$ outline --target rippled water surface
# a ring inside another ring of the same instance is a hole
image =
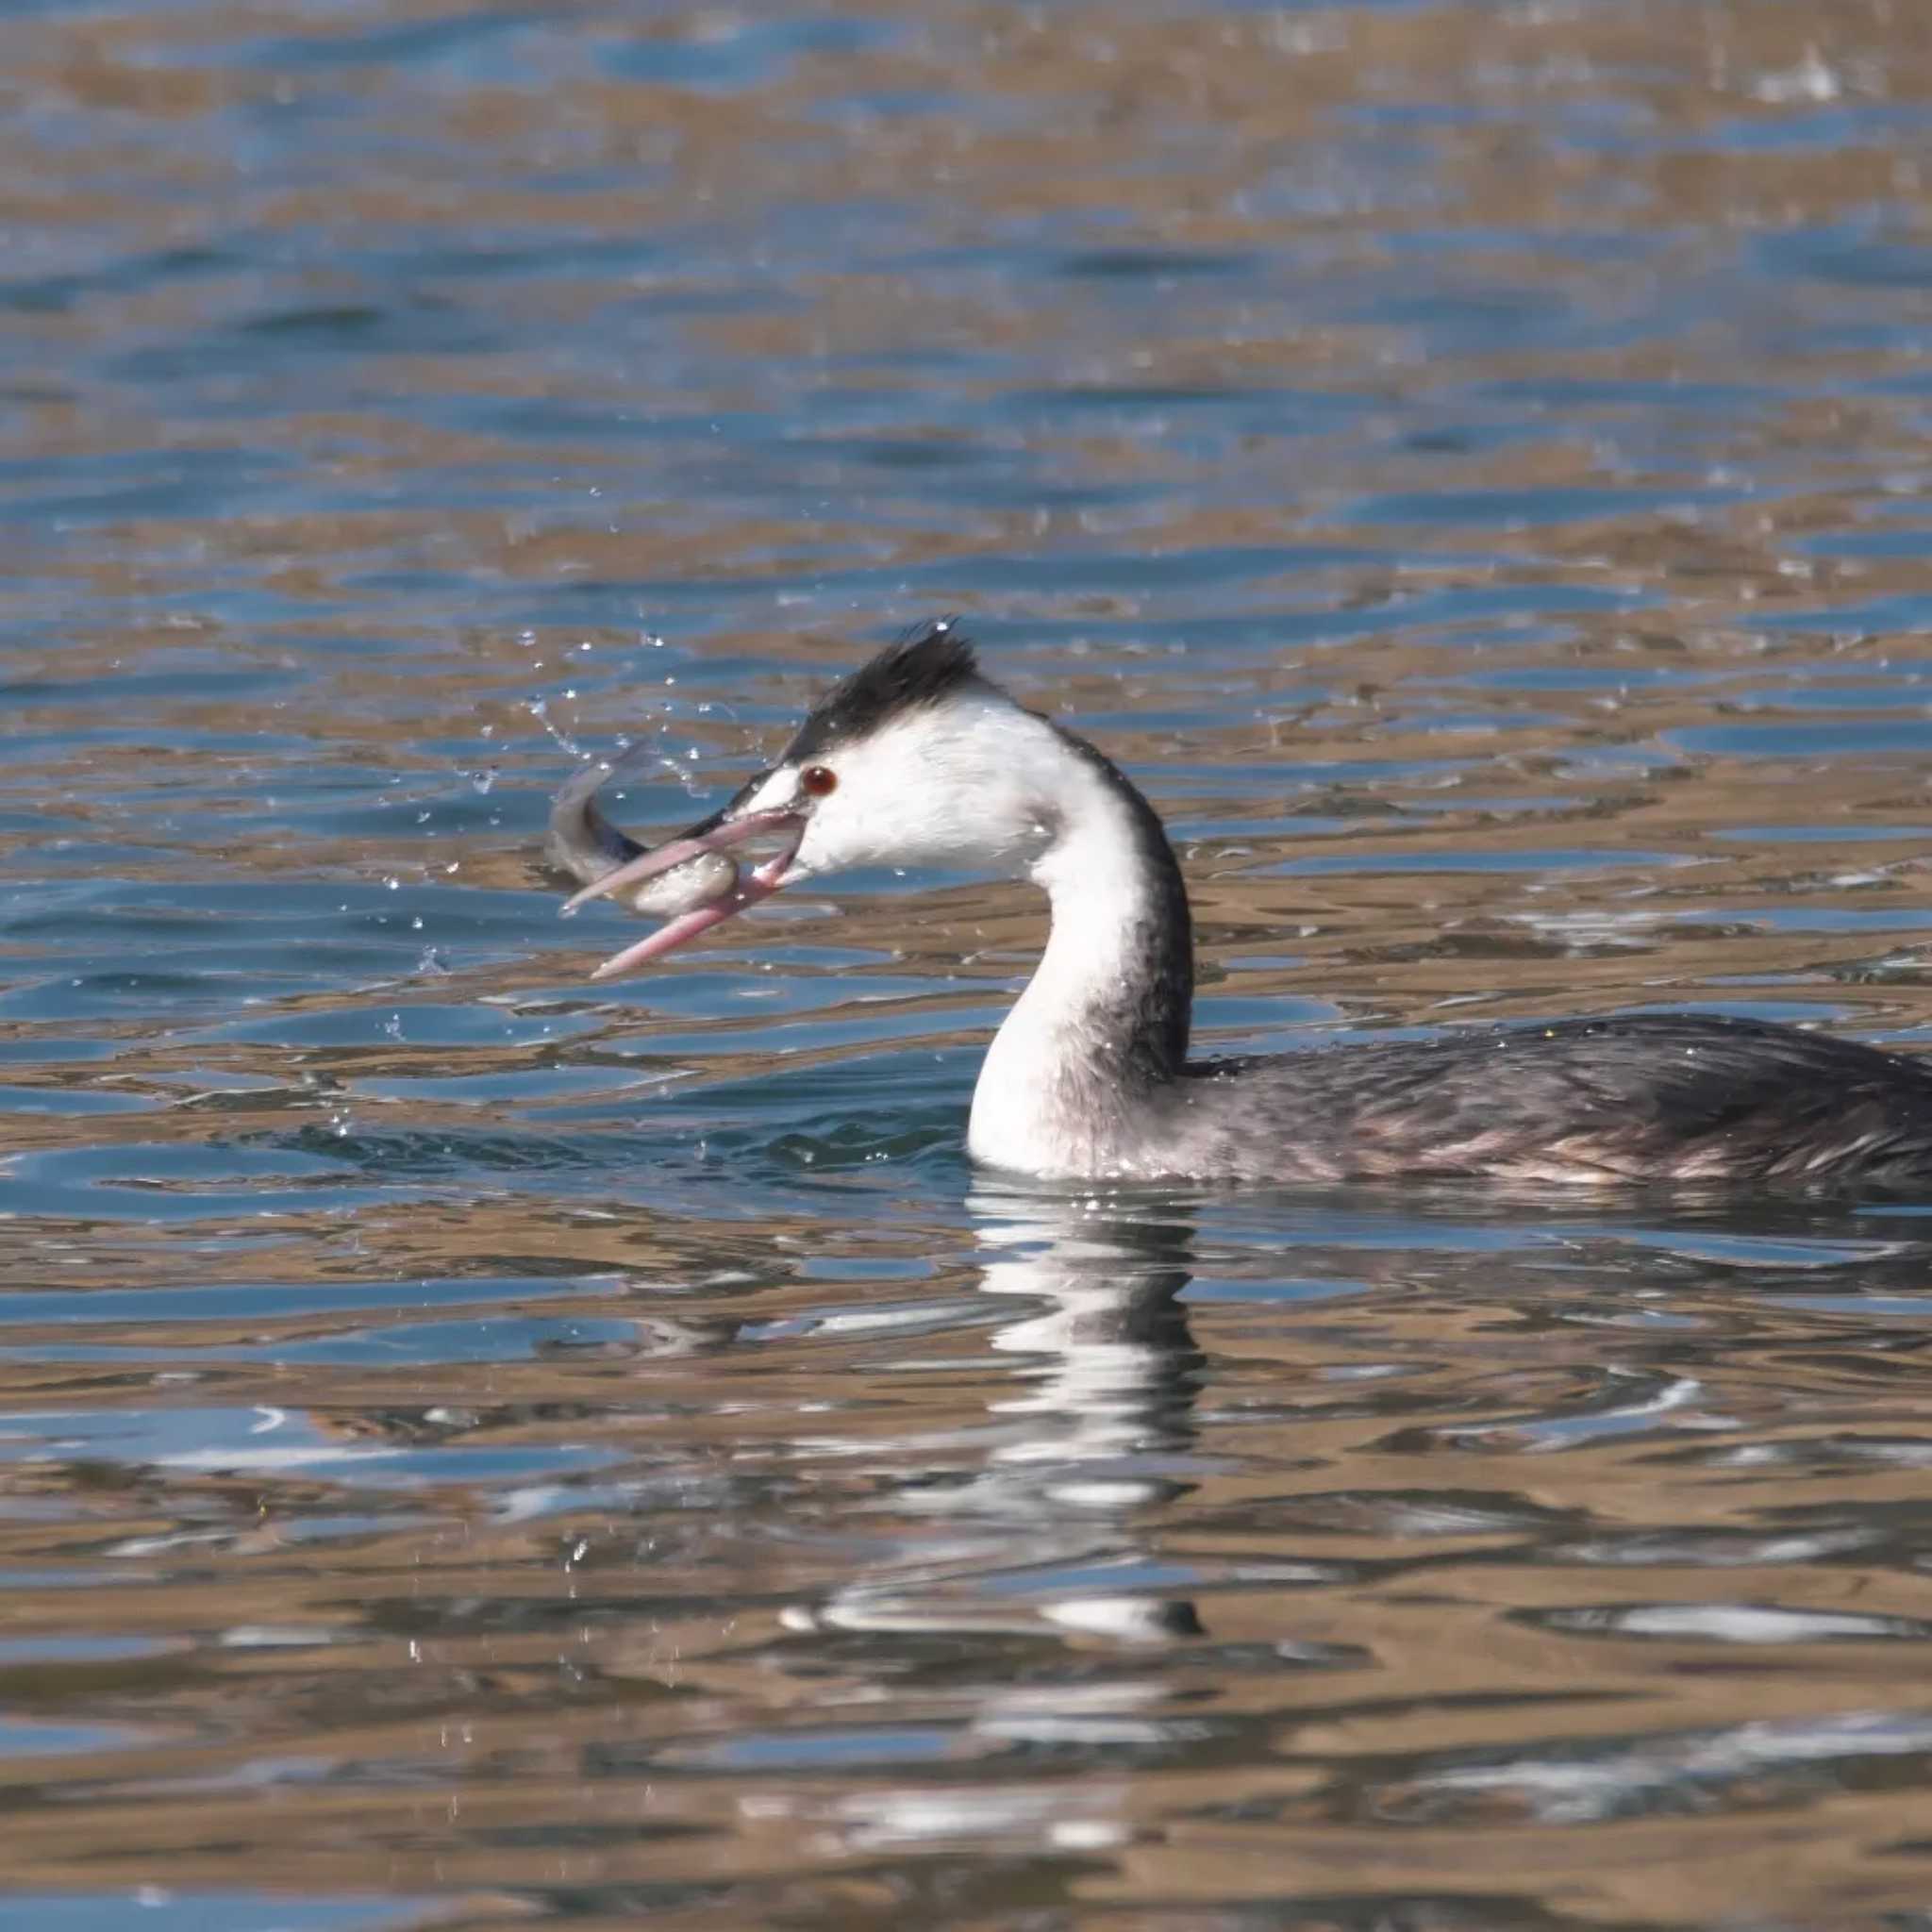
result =
[[[1041,943],[1043,909],[1024,885],[879,874],[777,904],[638,978],[592,987],[587,968],[640,928],[605,908],[564,924],[538,859],[547,798],[582,756],[641,741],[631,821],[680,824],[767,753],[821,679],[912,621],[955,611],[1018,693],[1093,733],[1169,817],[1198,900],[1204,1043],[1281,1048],[1342,1034],[1673,1006],[1771,1015],[1932,1049],[1932,37],[1913,0],[1562,0],[1550,5],[660,5],[12,3],[0,6],[0,1917],[36,1932],[375,1932],[377,1927],[1569,1928],[1932,1926],[1932,1205],[1456,1193],[1037,1195],[974,1174],[958,1149],[977,1054]]]

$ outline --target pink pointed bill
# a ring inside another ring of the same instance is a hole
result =
[[[724,851],[767,833],[803,831],[797,815],[782,809],[745,814],[741,818],[688,833],[643,853],[578,891],[561,907],[561,916],[572,916],[586,903],[647,880],[708,852]],[[791,850],[797,849],[795,837]]]
[[[673,840],[620,866],[575,894],[560,910],[568,917],[589,901],[619,891],[660,874],[705,853],[726,850],[762,835],[784,833],[790,841],[779,853],[753,871],[741,874],[733,890],[715,900],[676,915],[646,938],[599,964],[590,976],[599,980],[616,976],[666,954],[780,890],[804,829],[803,821],[791,812],[778,810],[754,813]]]

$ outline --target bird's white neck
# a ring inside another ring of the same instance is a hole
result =
[[[1110,763],[1085,742],[1050,726],[1057,745],[1050,841],[1029,872],[1049,895],[1052,927],[1041,962],[990,1047],[974,1091],[968,1140],[969,1154],[984,1163],[1041,1177],[1093,1177],[1133,1173],[1136,1116],[1157,1091],[1176,1078],[1185,1060],[1192,989],[1191,934],[1185,891],[1171,848],[1153,808]]]

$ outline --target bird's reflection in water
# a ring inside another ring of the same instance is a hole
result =
[[[1186,1206],[1169,1198],[1057,1195],[981,1185],[968,1200],[978,1236],[981,1291],[1011,1304],[990,1345],[1012,1365],[974,1440],[987,1445],[975,1465],[911,1476],[894,1495],[895,1510],[924,1519],[919,1533],[818,1605],[788,1614],[793,1628],[1087,1633],[1096,1639],[1150,1644],[1200,1632],[1196,1608],[1135,1539],[1136,1518],[1188,1490],[1193,1404],[1202,1364],[1179,1296],[1190,1281],[1193,1224]]]
[[[956,1685],[965,1756],[1018,1754],[999,1780],[927,1778],[898,1788],[842,1792],[816,1815],[853,1854],[997,1842],[1086,1859],[1135,1838],[1129,1782],[1117,1760],[1174,1746],[1179,1724],[1164,1666],[1169,1647],[1203,1634],[1183,1574],[1149,1551],[1149,1518],[1191,1487],[1192,1407],[1202,1366],[1179,1296],[1191,1279],[1191,1217],[1175,1202],[1053,1196],[981,1187],[968,1201],[976,1224],[981,1291],[1003,1304],[991,1343],[1004,1371],[962,1465],[958,1432],[934,1446],[937,1464],[903,1477],[890,1504],[900,1532],[848,1581],[818,1603],[785,1613],[792,1629],[861,1633],[884,1645],[914,1645]],[[1035,1759],[1063,1768],[1033,1778],[1011,1774]],[[1069,1670],[1055,1662],[1071,1649],[1087,1655]]]

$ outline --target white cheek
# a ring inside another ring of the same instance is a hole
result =
[[[745,813],[790,809],[797,800],[799,791],[797,773],[787,768],[773,772],[742,808]]]
[[[840,775],[839,789],[815,805],[800,855],[801,864],[820,872],[867,864],[1011,864],[1029,857],[1045,834],[1034,804],[1053,772],[1041,766],[1041,754],[1064,758],[1045,726],[1029,715],[996,702],[913,715],[884,729],[833,763]]]

